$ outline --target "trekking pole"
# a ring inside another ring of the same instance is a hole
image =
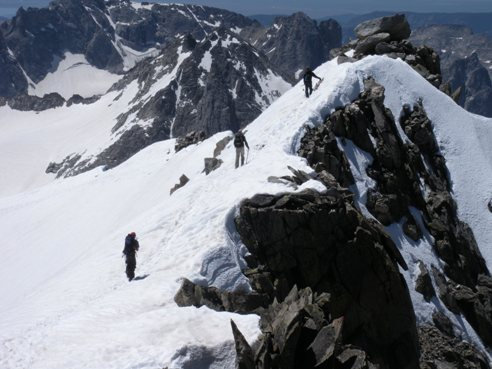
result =
[[[249,155],[249,151],[250,153],[249,147],[247,151],[246,163],[248,163]]]

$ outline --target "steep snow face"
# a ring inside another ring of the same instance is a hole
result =
[[[104,172],[98,168],[84,174],[46,184],[41,173],[32,174],[35,184],[31,184],[29,174],[12,175],[23,164],[29,173],[34,169],[30,162],[50,157],[61,150],[59,140],[65,145],[97,147],[102,141],[97,121],[88,122],[82,118],[71,124],[69,110],[58,109],[49,112],[60,121],[48,123],[47,116],[37,115],[38,121],[15,124],[21,113],[0,107],[0,148],[14,137],[17,143],[10,144],[0,161],[7,188],[16,189],[0,196],[0,233],[8,236],[2,247],[3,266],[0,270],[0,279],[9,283],[0,284],[0,368],[146,368],[182,368],[185,362],[201,350],[190,347],[196,345],[219,348],[232,339],[229,321],[233,317],[250,343],[258,333],[256,317],[214,312],[206,308],[178,308],[172,300],[182,276],[204,285],[212,285],[229,290],[249,290],[248,283],[242,274],[244,247],[238,240],[232,221],[240,200],[260,192],[275,193],[293,190],[282,184],[268,182],[267,177],[289,174],[287,166],[311,172],[305,161],[295,154],[306,125],[318,125],[336,107],[351,102],[363,88],[363,78],[371,76],[386,87],[386,103],[397,118],[404,103],[414,103],[421,97],[447,162],[461,218],[470,224],[489,267],[492,263],[492,216],[486,209],[486,199],[492,195],[492,152],[488,145],[492,138],[492,121],[467,113],[434,88],[403,62],[381,57],[370,57],[353,64],[324,63],[315,72],[325,80],[309,99],[304,98],[301,83],[285,93],[247,127],[246,135],[251,149],[246,166],[234,170],[234,147],[230,143],[219,157],[224,163],[207,177],[203,172],[203,158],[211,156],[216,143],[230,132],[219,133],[198,145],[191,146],[175,154],[173,150],[174,140],[162,141],[149,146],[118,167]],[[137,272],[143,279],[127,283],[121,253],[124,235],[135,230],[141,244]],[[435,260],[428,242],[410,246],[397,224],[388,228],[410,266],[417,256],[430,264]],[[429,319],[425,314],[433,305],[412,294],[419,321]],[[112,96],[97,105],[81,106],[77,113],[82,116],[99,106],[125,104],[123,97],[112,103]],[[351,163],[364,168],[371,159],[354,148]],[[186,173],[191,182],[170,196],[168,190]],[[361,169],[357,178],[360,193],[372,184]],[[34,151],[23,153],[28,143],[38,141],[39,159]],[[411,292],[413,288],[413,268],[404,274]],[[311,180],[303,186],[323,190],[323,184]],[[359,196],[359,206],[364,207],[364,196]],[[465,325],[470,335],[474,340],[473,330]],[[79,132],[91,132],[81,138]],[[30,190],[21,192],[23,185]]]
[[[67,100],[74,95],[77,94],[83,97],[88,97],[104,94],[121,76],[93,66],[88,63],[84,55],[80,54],[74,54],[67,52],[62,60],[60,61],[56,70],[47,74],[44,79],[35,85],[30,84],[28,94],[42,97],[46,94],[55,92],[58,93]]]

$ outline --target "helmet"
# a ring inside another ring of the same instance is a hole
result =
[[[128,234],[130,235],[130,236],[134,238],[136,237],[136,233],[134,232],[132,232]]]

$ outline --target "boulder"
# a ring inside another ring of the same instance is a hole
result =
[[[189,182],[189,178],[185,175],[184,174],[180,177],[179,182],[180,183],[176,184],[172,189],[171,187],[170,193],[171,195],[177,190],[185,185]]]
[[[427,268],[423,262],[419,260],[418,266],[420,271],[418,276],[416,282],[415,290],[423,295],[425,300],[430,303],[431,298],[435,296],[435,292],[429,272]]]
[[[205,306],[217,311],[225,311],[246,314],[259,311],[268,305],[269,301],[268,296],[256,293],[246,294],[238,292],[232,292],[222,291],[215,287],[204,287],[197,285],[189,280],[184,278],[180,288],[174,298],[175,301],[178,306],[193,306],[198,307]]]
[[[196,144],[204,140],[206,136],[204,131],[191,131],[183,137],[179,137],[176,141],[175,148],[175,152],[177,152],[191,145]]]
[[[397,14],[392,16],[383,17],[366,21],[357,26],[354,30],[358,38],[365,38],[380,33],[388,33],[392,40],[400,40],[407,39],[411,33],[410,26],[404,14]]]
[[[211,172],[217,169],[221,166],[223,162],[221,159],[213,158],[204,158],[204,168],[203,173],[204,171],[206,175],[210,174]]]
[[[236,369],[255,369],[254,360],[254,356],[253,351],[251,347],[242,334],[233,320],[231,320],[231,325],[235,344],[236,354]]]
[[[378,33],[369,36],[359,41],[355,49],[355,54],[362,55],[366,55],[374,52],[377,45],[384,42],[389,41],[391,37],[389,33],[381,32],[383,33]]]

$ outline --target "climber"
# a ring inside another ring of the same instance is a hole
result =
[[[321,82],[321,78],[319,77],[308,67],[303,75],[303,79],[305,87],[305,93],[306,97],[308,97],[312,94],[313,90],[312,83],[312,77],[314,77],[320,80]]]
[[[125,241],[125,245],[123,251],[123,253],[126,258],[126,274],[130,282],[135,277],[136,261],[136,253],[139,249],[139,242],[137,241],[135,232],[131,232],[126,236]]]
[[[235,169],[239,167],[239,160],[241,157],[241,166],[244,165],[244,151],[245,151],[244,147],[246,144],[249,153],[249,146],[245,137],[241,130],[235,134],[234,139],[234,145],[236,149]]]

